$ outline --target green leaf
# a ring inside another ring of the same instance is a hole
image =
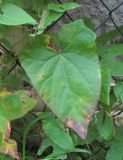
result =
[[[55,144],[48,138],[47,138],[43,139],[43,140],[40,147],[39,146],[38,155],[42,155],[42,154],[47,148],[52,146],[53,147],[53,151],[52,154],[48,155],[47,158],[55,158],[59,156],[60,155],[62,155],[66,153],[66,151]]]
[[[110,105],[110,91],[111,77],[111,70],[110,69],[106,67],[102,67],[101,72],[101,82],[102,80],[101,93],[100,98],[101,102],[106,103],[104,104]]]
[[[121,44],[117,44],[113,45],[109,45],[111,46],[105,48],[104,46],[105,53],[104,56],[102,51],[102,56],[100,53],[100,55],[102,58],[102,62],[103,64],[111,69],[111,74],[114,76],[123,76],[123,45]]]
[[[38,151],[38,155],[42,155],[45,150],[49,148],[47,147],[53,147],[53,152],[45,157],[47,159],[51,159],[49,158],[53,159],[52,158],[57,160],[62,159],[64,159],[67,155],[67,153],[74,152],[81,152],[89,154],[91,153],[88,151],[87,150],[74,148],[70,150],[65,150],[62,148],[61,148],[55,144],[48,138],[46,136],[45,140],[44,138],[40,146]]]
[[[123,130],[121,129],[117,129],[117,130],[116,134],[114,138],[111,142],[110,145],[110,149],[107,154],[106,159],[107,160],[117,160],[115,159],[119,160],[123,160],[123,154],[122,150],[123,146]]]
[[[43,120],[43,127],[46,134],[49,138],[50,139],[57,145],[61,148],[65,150],[69,150],[74,148],[74,145],[72,139],[69,134],[70,133],[66,133],[63,126],[62,125],[58,119],[56,119],[52,116],[49,116],[44,119]],[[60,138],[61,137],[63,138]]]
[[[9,25],[14,25],[12,26],[16,25],[29,24],[36,24],[36,20],[35,20],[27,13],[21,8],[13,4],[9,3],[6,3],[1,6],[1,11],[4,13],[0,14],[0,24]]]
[[[100,135],[100,136],[106,140],[111,140],[112,136],[113,137],[115,129],[114,126],[112,118],[107,114],[102,111],[100,111],[97,115],[97,117],[95,121],[96,121],[97,128]]]
[[[15,119],[19,118],[23,116],[34,107],[35,103],[35,101],[29,98],[24,91],[19,91],[14,94],[6,91],[1,91],[0,94],[0,152],[12,156],[14,158],[18,159],[17,148],[16,142],[13,140],[9,139],[10,134],[11,132],[10,121],[14,120]]]
[[[114,88],[114,93],[118,101],[121,101],[119,102],[123,103],[123,83],[121,82],[117,82],[115,87]]]
[[[80,5],[76,3],[72,2],[70,3],[65,3],[61,4],[49,3],[47,6],[48,9],[51,10],[58,12],[64,12],[68,10],[74,9],[78,7],[80,7]]]
[[[45,46],[39,49],[35,48],[30,50],[27,46],[27,49],[22,53],[20,58],[22,65],[30,79],[31,79],[32,83],[38,92],[45,102],[49,107],[57,116],[59,118],[69,127],[73,129],[81,138],[85,138],[87,134],[87,130],[89,122],[90,122],[91,118],[95,111],[100,92],[100,68],[98,62],[97,56],[95,52],[95,34],[89,29],[85,26],[82,20],[79,20],[72,23],[64,25],[63,26],[60,32],[58,39],[60,43],[60,49],[54,44],[54,48],[50,48]]]

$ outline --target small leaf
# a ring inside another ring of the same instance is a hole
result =
[[[45,150],[49,147],[53,147],[53,151],[49,156],[48,154],[47,158],[54,158],[58,157],[58,156],[66,153],[66,151],[55,144],[48,138],[47,137],[44,139],[43,140],[40,147],[39,146],[38,155],[42,155]]]
[[[51,48],[45,46],[40,48],[34,48],[30,50],[29,48],[25,49],[21,55],[20,60],[22,65],[30,79],[31,79],[32,83],[38,92],[45,102],[57,116],[59,118],[69,127],[73,129],[81,138],[85,138],[87,134],[87,129],[90,122],[95,111],[97,102],[99,97],[101,84],[100,83],[100,69],[97,56],[95,52],[95,34],[89,29],[85,26],[82,20],[79,20],[72,23],[64,25],[60,31],[58,39],[60,44],[60,48],[55,47]]]
[[[1,6],[1,11],[2,9],[3,14],[0,14],[0,24],[9,25],[15,25],[30,24],[36,24],[36,20],[35,20],[27,13],[21,8],[13,4],[9,3],[6,3]]]
[[[100,135],[100,136],[106,140],[111,140],[112,136],[113,137],[115,129],[114,126],[112,118],[102,111],[100,111],[97,115],[96,122],[97,128]]]
[[[101,82],[102,80],[101,93],[100,98],[101,102],[106,103],[104,104],[110,105],[110,91],[111,77],[111,70],[110,69],[106,67],[102,67],[101,72]]]
[[[54,159],[58,160],[64,157],[68,158],[67,157],[67,153],[74,152],[82,152],[88,154],[90,154],[89,150],[88,152],[87,150],[74,148],[70,150],[65,150],[61,148],[55,144],[47,137],[44,139],[43,140],[40,147],[39,146],[38,155],[42,155],[45,150],[49,147],[53,147],[53,152],[45,157],[47,159],[53,158]]]
[[[58,12],[64,12],[68,10],[74,9],[78,7],[80,7],[80,5],[76,3],[72,2],[70,3],[65,3],[61,4],[49,3],[47,7],[50,11],[51,10]]]
[[[65,132],[64,128],[58,119],[56,119],[52,116],[49,116],[44,119],[43,120],[43,127],[46,134],[49,138],[50,139],[54,142],[54,144],[58,145],[59,147],[65,150],[70,150],[74,148],[74,145],[72,139],[69,134]],[[60,138],[61,137],[63,138]]]

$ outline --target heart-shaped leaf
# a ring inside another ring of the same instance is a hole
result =
[[[57,116],[59,118],[69,127],[73,129],[81,138],[85,138],[87,134],[87,129],[93,115],[95,111],[96,105],[99,97],[100,91],[100,68],[98,62],[97,56],[95,52],[95,34],[89,29],[85,26],[82,20],[79,20],[72,23],[63,26],[58,37],[59,45],[60,43],[60,48],[54,45],[53,49],[41,45],[40,49],[35,47],[35,46],[28,48],[22,53],[20,58],[22,65],[30,79],[31,79],[32,83],[38,92],[45,102]]]

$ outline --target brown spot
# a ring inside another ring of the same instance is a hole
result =
[[[87,135],[88,125],[89,127],[90,122],[92,119],[93,112],[89,112],[89,110],[87,116],[84,117],[86,118],[84,118],[82,123],[80,123],[71,119],[72,120],[68,120],[66,123],[67,127],[71,128],[72,129],[83,139],[85,139]]]

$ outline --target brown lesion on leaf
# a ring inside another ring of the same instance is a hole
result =
[[[71,128],[72,129],[83,139],[85,139],[87,135],[88,126],[90,122],[92,119],[93,118],[89,115],[87,115],[84,119],[83,123],[81,125],[80,123],[73,120],[68,120],[66,123],[67,127]]]
[[[83,139],[85,139],[87,135],[88,127],[91,121],[93,116],[95,113],[96,108],[97,104],[97,102],[94,102],[93,107],[94,108],[90,108],[92,109],[86,111],[86,115],[81,117],[84,117],[82,118],[82,122],[78,122],[74,120],[72,120],[72,118],[66,121],[66,126],[72,129]]]
[[[87,128],[84,126],[75,121],[71,120],[68,120],[66,123],[67,127],[71,128],[72,129],[83,139],[85,139],[87,134]]]
[[[20,158],[18,154],[17,148],[17,144],[15,140],[11,139],[9,139],[11,132],[11,128],[10,123],[9,121],[6,125],[6,134],[5,132],[2,139],[2,143],[0,147],[0,152],[7,155],[12,157],[17,160],[20,160]]]

